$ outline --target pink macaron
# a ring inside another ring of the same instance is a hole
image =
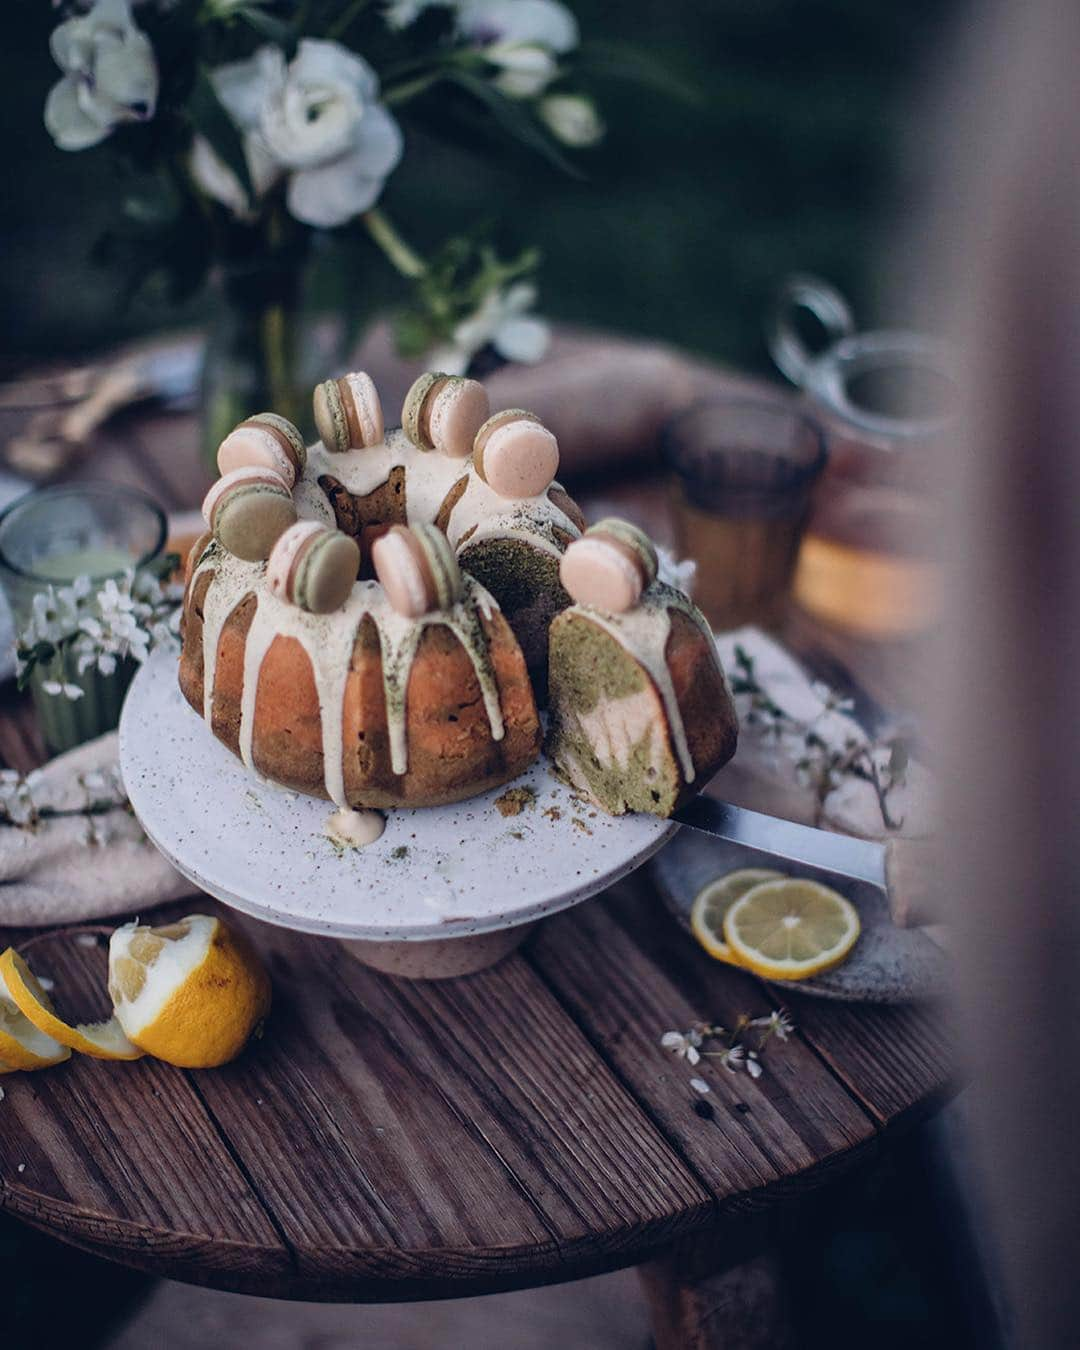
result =
[[[291,489],[306,464],[306,446],[299,430],[286,419],[271,413],[260,413],[240,423],[222,442],[218,450],[217,461],[219,473],[226,474],[243,467],[257,467],[270,469],[279,474]]]
[[[531,498],[541,495],[553,481],[559,465],[559,453],[557,439],[534,415],[519,409],[509,409],[495,414],[481,426],[475,437],[473,461],[477,473],[498,495],[508,499]]]
[[[353,372],[334,380],[328,380],[317,386],[313,398],[314,417],[320,438],[328,451],[342,453],[351,449],[368,448],[380,444],[384,437],[384,419],[378,392],[370,376],[365,372]]]
[[[572,599],[577,603],[614,613],[626,612],[638,604],[645,589],[655,580],[657,573],[657,558],[655,549],[647,535],[628,522],[613,518],[599,522],[566,549],[560,564],[560,580]]]

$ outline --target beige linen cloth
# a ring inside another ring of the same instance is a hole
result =
[[[0,827],[0,923],[12,926],[40,926],[88,920],[108,915],[137,913],[192,892],[192,884],[175,871],[143,833],[127,804],[119,775],[117,734],[113,732],[63,755],[16,783],[9,774],[0,789],[4,799]]]

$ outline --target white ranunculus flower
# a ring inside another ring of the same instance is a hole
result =
[[[529,283],[519,282],[504,290],[492,290],[472,315],[458,323],[453,332],[452,341],[429,355],[432,367],[449,374],[463,374],[477,352],[489,343],[507,361],[530,364],[539,361],[546,353],[550,340],[550,328],[544,321],[528,313],[536,299],[536,288]]]
[[[378,79],[368,63],[336,42],[305,38],[292,62],[287,64],[280,48],[265,45],[249,60],[220,67],[211,74],[217,94],[243,135],[250,176],[259,196],[282,177],[287,178],[287,207],[296,218],[312,226],[335,227],[370,208],[380,195],[384,180],[401,158],[402,140],[398,124],[378,99]],[[210,147],[194,143],[191,166],[202,189],[240,214],[251,208],[238,180]]]
[[[457,28],[462,37],[500,69],[493,83],[510,97],[529,98],[541,93],[558,72],[556,57],[573,49],[580,39],[575,16],[557,0],[457,0]]]
[[[566,94],[553,94],[542,99],[539,106],[540,116],[555,136],[563,143],[574,148],[585,148],[596,144],[603,138],[606,128],[591,100],[583,96]]]
[[[51,34],[50,51],[65,75],[49,92],[44,111],[45,125],[59,148],[73,151],[99,144],[121,123],[145,121],[154,116],[158,92],[158,71],[151,43],[133,22],[129,0],[96,0],[89,12],[60,24]]]

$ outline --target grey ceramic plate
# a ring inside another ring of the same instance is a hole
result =
[[[926,999],[943,992],[948,968],[947,956],[937,944],[921,930],[898,928],[892,923],[884,895],[872,886],[821,878],[856,904],[863,929],[850,957],[837,968],[806,982],[776,982],[778,987],[791,988],[833,1000],[897,1003]],[[716,878],[741,867],[772,867],[781,872],[787,870],[783,861],[767,858],[684,827],[651,864],[653,875],[665,903],[688,932],[692,902],[703,887]]]

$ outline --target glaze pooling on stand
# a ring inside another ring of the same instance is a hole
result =
[[[715,654],[715,640],[705,618],[689,598],[676,589],[660,581],[655,581],[645,590],[637,607],[622,613],[614,613],[584,605],[576,606],[577,610],[607,633],[644,668],[660,695],[684,778],[687,784],[694,782],[696,772],[665,654],[671,627],[670,613],[674,610],[683,613],[700,629]]]
[[[203,716],[212,727],[214,685],[219,641],[228,616],[249,596],[255,597],[255,611],[246,638],[239,736],[240,755],[247,769],[253,770],[253,736],[260,670],[272,644],[278,636],[295,638],[304,650],[310,665],[318,698],[323,742],[324,785],[328,796],[338,807],[347,808],[344,763],[344,699],[355,643],[365,617],[373,620],[379,639],[392,771],[398,776],[407,772],[406,702],[410,671],[424,630],[439,625],[449,628],[467,653],[477,676],[493,740],[500,741],[505,733],[498,688],[480,618],[490,619],[498,607],[481,584],[466,576],[464,598],[450,608],[412,619],[396,614],[377,582],[356,582],[346,605],[329,615],[310,614],[271,595],[265,584],[265,563],[246,563],[213,544],[202,556],[191,578],[192,589],[204,573],[212,577],[203,599]]]
[[[454,460],[440,454],[419,451],[399,428],[388,432],[380,445],[331,455],[319,441],[309,448],[304,478],[298,486],[297,509],[303,519],[317,492],[329,509],[329,503],[317,482],[322,477],[332,477],[354,496],[364,498],[386,483],[395,467],[406,471],[405,505],[408,524],[435,522],[450,495],[464,479],[465,488],[451,510],[445,533],[457,552],[467,545],[495,538],[518,538],[557,558],[564,552],[557,531],[576,540],[581,531],[550,497],[551,490],[563,491],[556,481],[538,497],[511,500],[500,497],[476,473],[469,461]],[[308,490],[301,496],[298,491],[301,485]]]

